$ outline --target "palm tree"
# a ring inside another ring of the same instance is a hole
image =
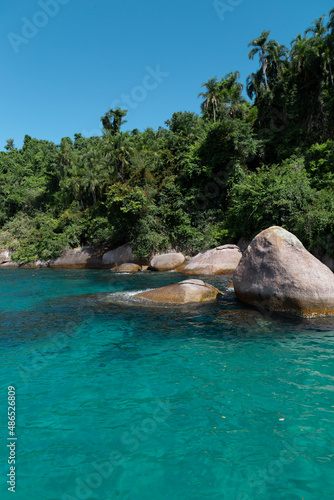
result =
[[[292,41],[291,56],[292,73],[297,86],[298,96],[298,100],[300,104],[300,109],[304,111],[302,120],[306,120],[309,132],[323,129],[324,126],[325,114],[323,98],[323,85],[329,72],[326,60],[326,53],[323,38],[319,36],[307,37],[306,34],[302,37],[300,34]],[[308,32],[323,32],[321,19],[316,27],[306,31]]]
[[[249,42],[248,46],[253,47],[248,54],[249,59],[253,60],[256,54],[259,54],[261,69],[255,73],[252,73],[247,79],[246,89],[248,96],[252,99],[255,94],[255,97],[259,97],[264,91],[269,89],[269,83],[282,78],[282,73],[289,67],[288,54],[288,50],[284,45],[280,45],[276,40],[268,39],[270,31],[263,31],[259,37]]]
[[[219,82],[219,86],[221,98],[221,105],[223,112],[225,111],[232,120],[240,112],[242,107],[241,105],[245,103],[245,99],[242,97],[243,85],[236,80],[240,77],[240,73],[237,71],[235,72],[230,72]]]
[[[327,29],[329,32],[325,40],[325,48],[329,71],[330,75],[330,79],[332,87],[334,86],[333,75],[332,65],[334,53],[334,8],[332,8],[329,13],[329,21],[327,25]]]
[[[121,126],[127,121],[122,119],[127,115],[127,110],[123,110],[120,108],[115,109],[110,109],[101,119],[104,134],[108,134],[114,136],[119,133]]]
[[[104,146],[104,152],[106,160],[107,165],[111,168],[123,183],[125,180],[125,168],[131,165],[134,152],[131,141],[131,138],[128,133],[120,133],[113,137],[111,136],[106,136]]]
[[[334,8],[333,8],[329,11],[328,18],[329,16],[329,21],[327,25],[327,29],[331,32],[332,35],[334,32]]]
[[[314,26],[310,26],[310,27],[306,29],[305,34],[312,33],[314,37],[316,37],[323,38],[328,28],[324,23],[323,20],[325,17],[325,15],[323,15],[318,19],[313,21]]]
[[[253,73],[247,77],[246,84],[246,91],[249,98],[252,99],[261,95],[263,83],[263,74],[261,69],[254,73]]]
[[[202,97],[206,100],[201,104],[202,113],[206,112],[209,118],[211,113],[210,112],[212,108],[213,114],[213,120],[216,124],[216,112],[218,108],[220,101],[220,90],[219,83],[217,77],[215,77],[208,80],[208,82],[202,84],[202,87],[204,87],[208,90],[205,92],[198,93],[198,97]]]
[[[313,26],[309,27],[305,32],[305,35],[312,32],[312,37],[310,38],[310,42],[313,48],[317,58],[318,62],[319,69],[324,77],[326,78],[326,73],[331,72],[330,61],[330,45],[327,44],[327,37],[325,37],[328,30],[328,24],[326,27],[323,21],[324,15],[318,19],[313,21]]]
[[[249,42],[248,47],[253,47],[248,54],[249,59],[253,60],[256,54],[260,53],[259,54],[262,71],[265,81],[265,87],[268,88],[267,73],[266,75],[268,63],[268,38],[271,32],[267,30],[268,31],[263,31],[259,37]]]
[[[292,67],[292,70],[297,73],[301,73],[303,69],[307,67],[312,54],[313,54],[313,49],[310,43],[310,39],[305,36],[302,37],[300,33],[291,43],[292,48],[291,49],[290,55]]]
[[[97,196],[98,188],[101,187],[107,176],[107,171],[103,160],[99,151],[95,148],[87,151],[83,157],[82,180],[81,178],[82,187],[85,189],[89,189],[92,195],[93,201],[94,206],[97,202]]]
[[[281,78],[282,76],[282,72],[287,69],[289,65],[288,58],[289,50],[283,45],[281,45],[274,40],[269,40],[267,52],[268,52],[268,71],[270,68],[271,77],[272,79]]]
[[[81,209],[85,208],[83,201],[83,195],[82,174],[82,170],[79,164],[73,163],[68,171],[68,176],[61,181],[61,186],[65,191],[67,187],[71,188],[73,195],[74,199],[80,202]]]
[[[61,177],[62,177],[66,176],[69,168],[71,164],[72,159],[75,154],[73,147],[73,144],[71,139],[67,137],[61,139],[61,141],[59,153],[59,162],[61,169],[60,174],[61,172]]]

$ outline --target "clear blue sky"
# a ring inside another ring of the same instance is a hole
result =
[[[1,0],[0,34],[1,58],[2,62],[0,148],[4,146],[7,138],[14,138],[16,146],[20,147],[25,133],[40,139],[51,140],[58,144],[62,137],[81,133],[85,136],[99,135],[101,128],[100,117],[115,104],[129,110],[124,130],[158,128],[177,111],[189,111],[200,112],[200,100],[197,96],[201,90],[201,84],[214,76],[222,77],[231,71],[240,70],[241,82],[245,83],[247,76],[258,67],[258,61],[249,61],[247,44],[265,29],[271,30],[271,37],[288,46],[294,37],[305,30],[320,15],[327,14],[334,4],[326,0],[317,3],[313,0],[220,0],[220,15],[216,12],[214,0],[171,0],[164,2],[149,0],[25,0]]]

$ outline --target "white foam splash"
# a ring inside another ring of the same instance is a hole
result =
[[[116,297],[114,296],[121,297],[131,297],[137,294],[154,290],[154,288],[151,288],[147,289],[131,291],[126,291],[114,292],[109,294],[110,297]]]

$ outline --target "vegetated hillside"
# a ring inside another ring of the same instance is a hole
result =
[[[6,152],[0,152],[0,249],[15,251],[13,258],[21,262],[45,259],[58,255],[62,248],[99,244],[112,247],[130,241],[137,256],[146,256],[155,251],[173,249],[191,253],[244,237],[250,238],[269,225],[281,225],[298,236],[309,250],[334,255],[334,139],[334,8],[326,19],[324,15],[302,34],[297,35],[289,49],[270,39],[270,31],[265,31],[256,39],[250,42],[248,55],[258,69],[248,77],[246,87],[250,102],[243,98],[238,72],[232,72],[219,80],[216,76],[202,85],[202,117],[190,112],[176,112],[166,123],[167,129],[121,132],[121,126],[127,112],[118,108],[109,111],[101,119],[104,132],[101,137],[84,138],[77,133],[73,141],[65,136],[58,145],[26,136],[21,150],[16,149],[12,139],[7,141]]]

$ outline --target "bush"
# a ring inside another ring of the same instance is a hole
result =
[[[231,234],[236,238],[244,237],[251,238],[264,229],[273,225],[279,225],[293,232],[296,231],[295,218],[303,217],[309,209],[315,192],[311,187],[310,180],[304,167],[303,159],[291,158],[281,164],[270,167],[264,166],[253,173],[248,173],[237,183],[233,186],[230,192],[230,201],[228,212],[227,226]],[[301,229],[300,233],[304,238],[304,233]]]
[[[309,173],[312,181],[312,185],[318,189],[326,188],[330,185],[334,186],[334,140],[329,140],[322,144],[317,143],[311,146],[308,150],[305,157],[305,164],[307,172]]]

